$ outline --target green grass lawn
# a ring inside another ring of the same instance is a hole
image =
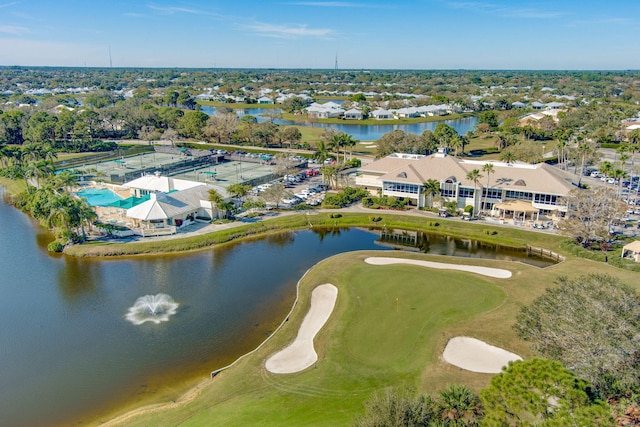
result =
[[[469,273],[428,269],[411,265],[374,266],[363,263],[364,257],[381,252],[356,252],[334,256],[316,265],[300,282],[298,303],[280,331],[261,348],[212,380],[204,380],[195,399],[168,409],[159,409],[128,418],[122,425],[244,426],[249,425],[274,426],[349,426],[363,409],[363,404],[375,390],[391,386],[411,387],[418,392],[436,392],[453,383],[464,384],[477,391],[488,385],[491,375],[468,372],[447,364],[439,358],[448,338],[461,335],[474,337],[514,352],[526,358],[532,356],[527,343],[518,339],[511,327],[519,308],[541,294],[560,275],[572,276],[592,272],[605,272],[616,275],[637,288],[637,273],[623,271],[592,261],[572,258],[556,266],[540,269],[516,262],[478,260],[407,253],[387,252],[383,254],[454,263],[466,263],[510,269],[514,276],[509,279],[491,279]],[[292,341],[308,309],[312,288],[323,283],[333,283],[339,290],[336,306],[329,320],[314,341],[319,357],[318,362],[303,372],[285,375],[270,374],[264,367],[266,359]]]
[[[301,142],[303,143],[308,142],[311,146],[315,147],[318,142],[322,140],[322,137],[325,132],[324,128],[315,127],[307,126],[284,126],[287,127],[294,127],[298,128],[301,134]]]

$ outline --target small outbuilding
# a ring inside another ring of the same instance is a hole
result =
[[[623,259],[626,255],[630,255],[633,258],[635,262],[640,262],[640,240],[636,240],[624,246],[623,247],[621,256]]]

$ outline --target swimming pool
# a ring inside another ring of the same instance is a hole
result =
[[[82,198],[86,200],[89,205],[94,206],[99,206],[103,207],[108,206],[112,203],[123,199],[121,197],[109,189],[107,188],[89,188],[75,193],[75,194]]]

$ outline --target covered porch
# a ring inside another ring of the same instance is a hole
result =
[[[514,225],[528,226],[536,228],[540,227],[543,228],[551,225],[549,219],[544,215],[540,215],[540,210],[532,205],[532,203],[522,200],[510,200],[496,204],[492,207],[491,214],[492,217],[498,217],[501,223],[510,223]]]

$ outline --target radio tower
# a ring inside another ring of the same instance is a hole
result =
[[[109,67],[112,68],[112,63],[111,48],[109,44],[109,46]]]
[[[334,71],[338,71],[338,56],[336,52],[335,60]]]

